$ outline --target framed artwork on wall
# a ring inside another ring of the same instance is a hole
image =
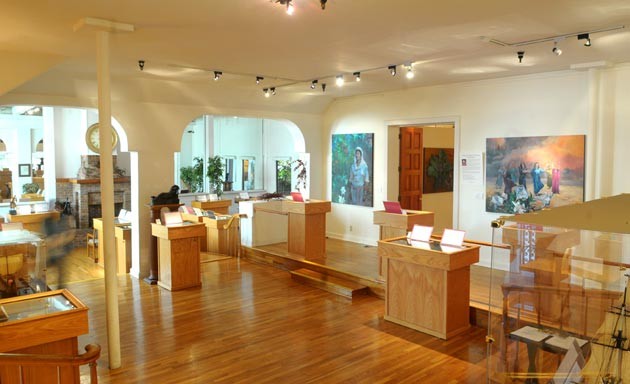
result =
[[[423,148],[423,194],[447,192],[453,192],[454,148]]]
[[[374,133],[360,133],[358,134],[332,134],[332,165],[331,169],[332,177],[331,190],[332,202],[337,203],[373,207],[373,188],[372,177],[373,165]]]
[[[19,164],[19,177],[30,177],[31,175],[31,165],[29,164]]]
[[[486,211],[504,213],[525,213],[549,207],[555,207],[584,201],[585,139],[585,135],[568,135],[564,136],[548,136],[501,138],[486,138]]]

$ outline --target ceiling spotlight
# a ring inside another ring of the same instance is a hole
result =
[[[318,80],[312,80],[310,87],[311,89],[315,89],[316,86],[318,82]]]
[[[286,12],[288,15],[292,15],[294,12],[294,8],[293,4],[291,4],[290,0],[287,3],[287,8]]]
[[[361,80],[361,73],[359,72],[354,72],[353,75],[355,77],[355,81],[358,82],[362,81]]]
[[[256,76],[256,84],[260,84],[261,81],[264,80],[264,77],[258,76]]]
[[[324,10],[326,6],[327,0],[320,0],[321,8],[323,10]]]
[[[326,90],[326,83],[322,83],[321,85],[322,89],[322,92],[325,92]]]
[[[578,34],[577,37],[578,40],[585,40],[584,45],[584,46],[589,47],[591,46],[591,42],[589,33],[584,33],[582,34]]]
[[[264,95],[267,98],[269,98],[271,94],[270,93],[269,89],[267,88],[265,88],[263,89]]]
[[[411,79],[414,78],[415,74],[413,71],[412,65],[410,64],[405,65],[407,71],[405,75],[407,79]]]
[[[558,44],[558,42],[556,41],[554,42],[554,46],[552,50],[552,51],[555,55],[560,56],[562,54],[562,50],[557,46]]]
[[[335,84],[340,87],[344,85],[345,81],[343,75],[340,75],[336,76]]]
[[[396,75],[396,66],[394,65],[390,65],[392,66],[388,66],[388,70],[389,70],[391,75],[394,76]]]
[[[139,68],[142,72],[145,64],[145,61],[143,60],[139,60],[138,63]]]
[[[214,79],[215,81],[219,80],[222,74],[222,72],[220,71],[214,71]]]
[[[522,60],[524,57],[525,52],[523,51],[518,51],[517,54],[518,59],[519,63],[522,63]]]
[[[275,97],[276,93],[276,89],[275,87],[271,87],[270,89],[271,93],[271,95],[274,95]]]

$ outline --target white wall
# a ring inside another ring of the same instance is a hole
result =
[[[459,84],[421,88],[336,100],[324,114],[325,158],[322,163],[328,175],[324,183],[327,198],[330,198],[330,138],[333,133],[375,133],[374,202],[385,200],[388,181],[388,166],[398,163],[398,158],[387,153],[387,126],[398,121],[409,123],[431,121],[452,121],[441,117],[455,117],[459,122],[455,132],[456,186],[454,193],[454,225],[467,231],[467,238],[491,242],[490,222],[499,215],[485,212],[483,185],[459,185],[459,153],[485,153],[485,139],[491,137],[535,136],[550,135],[587,134],[587,148],[595,149],[592,141],[595,136],[609,137],[613,133],[614,164],[600,154],[611,151],[607,146],[595,154],[587,152],[587,156],[598,159],[597,167],[610,173],[613,185],[609,188],[612,193],[630,192],[630,184],[622,174],[623,166],[630,161],[630,153],[623,148],[629,141],[629,135],[630,68],[624,65],[610,70],[577,72],[567,71]],[[328,218],[328,232],[355,241],[374,243],[378,237],[378,229],[372,222],[372,208],[335,204]],[[586,191],[594,184],[605,184],[606,175],[596,175],[587,167]],[[488,250],[482,252],[483,263],[488,263]],[[597,89],[599,97],[592,98],[592,89]],[[350,224],[354,230],[351,234],[345,231]],[[593,114],[598,116],[593,124],[589,119]],[[613,107],[607,104],[612,99]]]

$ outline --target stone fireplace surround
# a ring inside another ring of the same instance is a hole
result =
[[[100,156],[96,155],[83,155],[79,172],[77,178],[60,178],[56,180],[57,197],[57,201],[61,203],[68,201],[71,203],[72,213],[76,221],[76,228],[79,229],[75,242],[75,246],[85,245],[85,233],[90,231],[92,227],[92,219],[102,217],[101,212]],[[114,183],[114,210],[116,215],[123,208],[129,210],[131,205],[131,198],[130,177],[117,177],[115,174]],[[116,169],[116,156],[114,156],[114,169]]]

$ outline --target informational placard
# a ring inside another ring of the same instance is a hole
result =
[[[462,184],[468,184],[483,185],[483,167],[482,156],[481,152],[476,154],[464,154],[460,156],[460,164],[461,176]]]
[[[448,245],[458,247],[462,247],[464,238],[465,234],[465,231],[458,230],[452,229],[444,229],[442,236],[441,243],[443,245]]]
[[[433,227],[418,225],[417,224],[413,227],[410,238],[413,240],[428,242],[430,241],[430,239],[433,229]]]

